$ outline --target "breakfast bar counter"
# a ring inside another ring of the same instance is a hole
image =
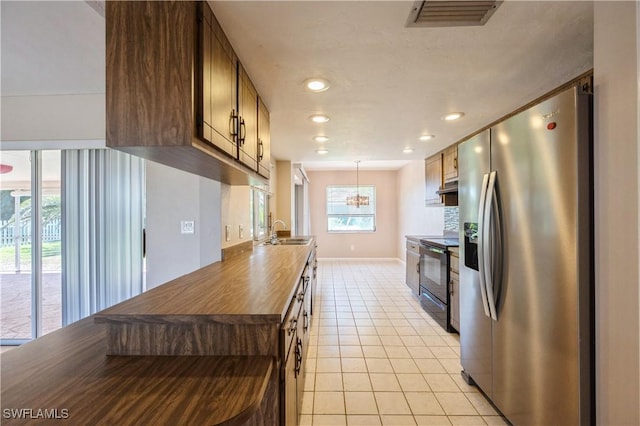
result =
[[[310,239],[307,245],[266,247],[256,246],[252,252],[207,266],[33,341],[1,354],[2,406],[3,424],[45,424],[54,420],[76,425],[87,424],[212,424],[229,425],[278,424],[280,414],[280,374],[284,320],[290,305],[295,299],[301,276],[309,267],[309,259],[315,248],[315,239]]]

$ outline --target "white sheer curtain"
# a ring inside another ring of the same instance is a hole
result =
[[[62,296],[63,326],[71,323],[128,298],[143,292],[143,257],[144,197],[145,169],[143,159],[114,150],[102,149],[62,150],[62,248]]]

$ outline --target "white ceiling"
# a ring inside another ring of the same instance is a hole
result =
[[[306,169],[352,167],[355,160],[363,160],[361,168],[399,168],[409,160],[422,159],[593,67],[593,15],[591,2],[550,2],[505,0],[484,27],[404,28],[413,1],[234,1],[210,2],[239,57],[271,111],[272,155],[278,159],[304,163]],[[104,19],[85,2],[2,2],[2,95],[93,93],[104,93]],[[329,91],[309,94],[302,85],[304,79],[319,75],[332,81]],[[315,152],[319,145],[311,137],[322,134],[330,137],[327,156],[320,156]],[[464,111],[467,115],[459,122],[444,122],[439,118],[449,111]],[[330,114],[330,122],[319,125],[311,123],[307,116],[319,112]],[[437,135],[431,142],[417,141],[422,133]],[[414,147],[413,154],[403,154],[404,147]]]

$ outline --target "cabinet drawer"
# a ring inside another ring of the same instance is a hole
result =
[[[406,249],[410,251],[419,252],[419,243],[417,242],[412,241],[408,240],[406,243]]]
[[[459,258],[457,257],[451,256],[450,261],[450,269],[452,272],[459,273]]]
[[[283,340],[284,344],[284,351],[287,351],[289,347],[296,335],[297,323],[302,319],[299,318],[304,295],[304,276],[303,276],[296,287],[296,289],[284,322],[282,325],[282,331],[284,338]]]
[[[456,250],[450,250],[450,269],[452,272],[459,273],[459,262],[458,251]]]

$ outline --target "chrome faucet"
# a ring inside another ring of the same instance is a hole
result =
[[[277,235],[277,233],[275,229],[275,225],[279,223],[281,223],[283,226],[285,231],[287,228],[286,224],[284,221],[280,220],[277,220],[273,222],[272,226],[272,230],[271,241],[270,239],[271,244],[277,244],[278,240]]]

